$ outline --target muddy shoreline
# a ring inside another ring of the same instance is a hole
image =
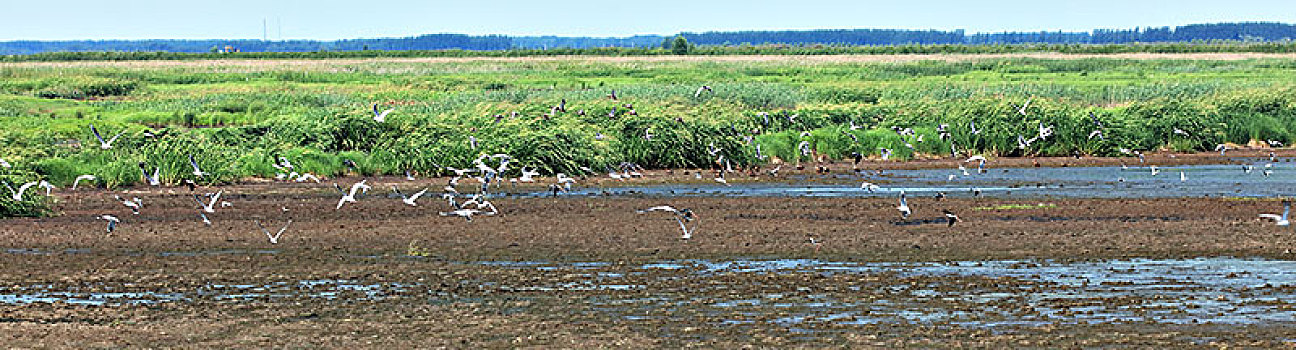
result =
[[[1263,296],[1287,294],[1296,287],[1279,283],[1212,289],[1203,280],[1182,278],[1179,285],[1147,284],[1152,294],[1089,294],[1128,287],[1121,282],[1070,285],[1032,277],[1034,267],[1148,259],[1175,261],[1205,257],[1230,257],[1279,262],[1296,259],[1296,232],[1259,219],[1256,214],[1281,210],[1277,201],[1215,198],[1095,199],[909,198],[915,215],[901,219],[894,198],[720,197],[496,197],[502,215],[467,220],[438,216],[446,204],[432,197],[411,208],[378,192],[339,211],[330,184],[249,183],[222,187],[233,206],[208,214],[214,225],[204,227],[185,188],[127,190],[145,200],[143,213],[133,216],[104,190],[62,192],[58,218],[6,219],[0,231],[0,296],[48,299],[0,302],[0,338],[14,347],[537,347],[556,348],[625,347],[958,347],[969,346],[1047,348],[1068,347],[1291,347],[1296,334],[1289,319],[1231,323],[1217,314],[1176,314],[1195,305],[1208,311],[1227,300],[1219,313],[1259,312],[1286,317],[1296,306]],[[703,262],[770,261],[782,259],[839,264],[902,264],[895,268],[834,272],[818,268],[771,271],[733,269],[707,270]],[[927,263],[1023,261],[1009,275],[917,274]],[[662,204],[691,208],[699,215],[698,234],[686,242],[670,217],[636,214],[634,210]],[[376,191],[396,182],[404,187],[441,186],[442,179],[372,178]],[[1229,160],[1207,154],[1148,159],[1159,163],[1218,164]],[[275,227],[294,220],[279,244],[270,244],[252,220]],[[121,216],[123,224],[110,236],[94,216],[107,213]],[[896,168],[948,167],[950,159],[894,163]],[[650,175],[648,182],[689,178],[677,171]],[[1032,166],[1029,160],[995,159],[995,167]],[[941,209],[955,211],[965,221],[948,228]],[[1087,165],[1116,165],[1128,159],[1091,159]],[[1150,301],[1187,292],[1169,305]],[[1032,296],[1085,294],[1083,299]],[[1045,166],[1071,158],[1040,159]],[[837,163],[834,171],[849,171],[850,164]],[[996,299],[966,299],[984,295],[1006,295]]]

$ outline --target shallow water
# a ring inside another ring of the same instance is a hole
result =
[[[892,197],[901,191],[917,195],[930,195],[940,192],[952,197],[971,197],[975,188],[981,196],[995,198],[1033,198],[1056,197],[1079,198],[1164,198],[1187,197],[1268,197],[1296,194],[1296,166],[1287,159],[1274,163],[1269,176],[1263,175],[1268,159],[1236,159],[1255,166],[1250,173],[1244,172],[1241,165],[1202,165],[1159,167],[1160,175],[1152,176],[1150,168],[1132,164],[1126,169],[1110,167],[1024,168],[989,169],[983,174],[978,174],[975,169],[969,169],[969,176],[964,176],[956,169],[894,170],[878,175],[869,173],[825,176],[788,177],[789,183],[746,183],[736,180],[729,186],[718,184],[676,184],[598,188],[578,188],[563,195],[572,196],[662,196],[771,197],[794,196],[819,197]],[[858,185],[865,181],[876,183],[881,187],[878,191],[862,190]],[[544,196],[549,193],[536,192],[522,196]],[[1187,181],[1181,181],[1180,172],[1184,173]]]
[[[1025,260],[969,261],[933,263],[851,262],[801,259],[745,260],[675,260],[638,264],[595,262],[467,262],[462,265],[524,272],[500,281],[465,279],[458,283],[494,296],[537,298],[581,298],[592,311],[627,321],[699,320],[729,327],[755,327],[772,324],[814,332],[861,324],[912,324],[980,328],[1081,324],[1132,323],[1160,325],[1206,323],[1237,325],[1296,324],[1296,261],[1218,257],[1191,259],[1145,259],[1068,262]],[[374,282],[355,280],[313,279],[264,283],[212,282],[196,287],[149,290],[131,283],[70,285],[42,284],[0,286],[0,304],[60,303],[102,307],[172,303],[214,302],[219,303],[273,302],[307,299],[381,302],[386,299],[412,297],[435,303],[461,303],[474,295],[453,296],[418,282]]]
[[[1181,260],[1141,259],[1075,263],[1056,263],[1044,261],[997,261],[937,263],[863,263],[804,260],[669,261],[641,265],[624,274],[661,276],[665,279],[722,279],[747,274],[796,274],[826,276],[837,274],[890,275],[897,283],[881,286],[851,286],[861,295],[870,295],[878,298],[844,298],[834,293],[820,293],[812,283],[795,289],[796,293],[772,293],[757,295],[731,295],[723,284],[696,283],[685,293],[658,293],[655,298],[605,296],[590,301],[601,310],[627,320],[650,319],[664,310],[732,317],[721,324],[736,325],[770,323],[786,325],[807,324],[944,323],[967,327],[1035,326],[1050,324],[1093,324],[1114,322],[1166,324],[1213,323],[1232,324],[1296,323],[1296,308],[1288,302],[1296,299],[1296,262],[1229,258],[1205,258]],[[960,275],[1029,282],[996,286],[963,285]],[[620,278],[602,275],[579,287],[584,290],[628,285]],[[514,268],[567,271],[584,269],[569,265],[528,262],[510,266]],[[552,290],[562,290],[565,286],[551,286]],[[653,288],[650,284],[638,288]]]

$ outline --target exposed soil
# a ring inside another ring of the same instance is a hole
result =
[[[641,265],[660,261],[792,258],[880,262],[1024,259],[1029,260],[1080,261],[1129,257],[1172,258],[1223,256],[1293,259],[1294,231],[1258,220],[1257,214],[1281,210],[1277,202],[1216,199],[1054,199],[1035,201],[974,198],[953,199],[911,198],[914,216],[901,220],[894,199],[774,198],[498,197],[492,200],[503,214],[467,220],[437,215],[448,206],[433,195],[414,208],[380,194],[388,182],[421,188],[401,179],[372,179],[376,193],[338,211],[332,188],[314,184],[254,183],[223,187],[232,207],[217,209],[211,227],[204,227],[186,189],[135,189],[124,194],[144,199],[144,212],[134,216],[103,190],[59,193],[61,217],[38,219],[8,219],[0,230],[0,295],[42,290],[93,293],[158,293],[159,303],[108,302],[101,306],[59,302],[0,303],[0,342],[12,347],[562,347],[738,347],[744,345],[788,347],[1150,347],[1288,347],[1296,332],[1284,321],[1254,325],[1202,324],[1168,325],[1152,322],[1010,325],[988,328],[919,321],[848,324],[815,321],[791,325],[772,321],[797,310],[716,309],[702,306],[719,298],[779,294],[791,299],[827,296],[857,306],[882,300],[959,309],[979,307],[891,291],[891,285],[923,285],[937,289],[1000,291],[1005,288],[1052,288],[1035,280],[969,276],[904,276],[889,272],[823,275],[818,273],[718,273],[678,279],[671,270],[642,270]],[[635,214],[635,210],[663,204],[694,209],[699,217],[696,237],[683,242],[678,226],[668,215]],[[494,261],[604,262],[591,270],[526,268],[480,263]],[[554,288],[590,284],[590,273],[623,275],[637,288]],[[1007,300],[980,319],[1009,321],[1038,311]],[[270,244],[252,221],[259,220],[274,231],[289,219],[294,220],[279,244]],[[666,309],[641,301],[669,294],[685,302]],[[100,214],[114,214],[124,220],[115,233],[105,234]],[[994,206],[1040,202],[1055,206],[995,211]],[[948,228],[941,209],[954,211],[966,221]],[[1218,157],[1179,155],[1178,162],[1221,161]],[[918,167],[950,161],[915,161],[887,166]],[[1136,300],[1117,299],[1096,302],[1134,306]],[[1107,164],[1116,161],[1093,159],[1070,164]],[[181,301],[164,301],[169,292],[187,296]],[[439,189],[443,179],[418,181]],[[1024,160],[996,160],[1002,166]]]

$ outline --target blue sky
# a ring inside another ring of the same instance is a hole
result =
[[[322,0],[227,0],[223,1],[129,0],[64,0],[56,1],[4,0],[0,7],[0,40],[143,39],[261,39],[263,18],[269,22],[269,39],[326,39],[399,37],[430,33],[589,36],[626,36],[638,34],[672,34],[684,31],[843,28],[958,29],[977,32],[1056,30],[1085,31],[1096,28],[1129,28],[1137,26],[1171,26],[1195,23],[1235,21],[1272,21],[1296,23],[1296,1],[1286,0],[1180,0],[1097,0],[1075,1],[1049,0],[1007,0],[1003,1],[949,0],[854,1],[840,0],[743,1],[667,0],[637,1],[538,1],[432,1],[392,0],[344,1]]]

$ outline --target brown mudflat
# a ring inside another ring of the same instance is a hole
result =
[[[402,188],[441,187],[442,180],[371,179],[375,194],[335,211],[336,193],[325,185],[262,183],[223,187],[232,207],[216,209],[211,228],[202,224],[186,189],[132,190],[146,203],[142,214],[133,215],[103,191],[62,192],[58,218],[5,220],[0,235],[0,296],[51,296],[55,301],[0,303],[0,343],[13,347],[538,347],[551,348],[707,346],[996,347],[1285,347],[1296,334],[1289,321],[1242,324],[1200,323],[1168,324],[1154,321],[1013,323],[1023,319],[1039,319],[1043,309],[1012,298],[982,301],[932,299],[912,289],[1004,293],[1071,288],[1027,278],[955,275],[911,275],[888,271],[829,274],[800,271],[781,273],[731,271],[708,273],[644,267],[655,262],[750,259],[811,259],[846,262],[930,262],[991,260],[1084,261],[1131,258],[1253,257],[1286,260],[1296,242],[1296,231],[1259,220],[1257,214],[1281,211],[1277,201],[1212,199],[1064,199],[1030,200],[910,197],[914,215],[902,220],[893,198],[644,198],[626,197],[494,198],[502,214],[467,220],[438,216],[448,205],[432,195],[413,208],[382,195],[386,183],[400,183]],[[880,305],[897,305],[916,310],[969,310],[964,318],[1001,323],[993,327],[961,325],[947,320],[897,319],[868,320]],[[665,215],[636,214],[634,210],[664,204],[695,210],[699,215],[696,237],[683,242],[676,221]],[[1177,312],[1150,306],[1137,298],[1111,297],[1083,301],[1138,313]],[[843,309],[855,323],[820,320],[780,321],[818,308]],[[259,220],[272,230],[294,220],[278,244],[271,244],[252,221]],[[115,214],[124,221],[112,235],[105,234],[100,214]],[[1294,307],[1281,299],[1248,305],[1286,311]],[[941,209],[955,211],[964,221],[948,228]],[[717,301],[765,300],[719,308]],[[1271,286],[1250,291],[1280,293],[1291,287]],[[1052,305],[1075,313],[1076,305]]]

